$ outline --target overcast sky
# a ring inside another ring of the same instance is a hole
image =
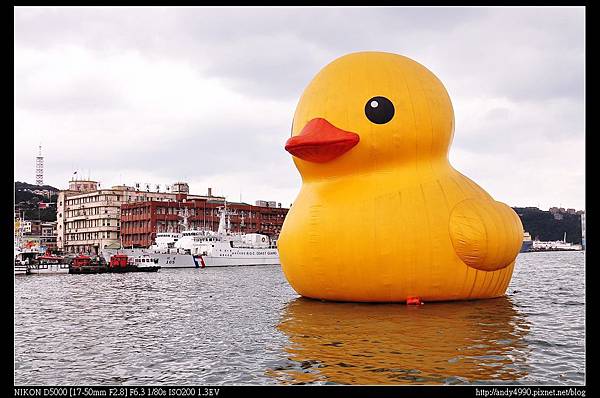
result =
[[[494,198],[512,206],[569,207],[584,209],[585,141],[584,107],[585,55],[585,11],[583,7],[420,8],[344,8],[340,7],[270,8],[167,8],[15,7],[14,30],[15,181],[35,182],[35,158],[41,141],[45,165],[44,183],[64,189],[74,173],[100,181],[102,188],[120,184],[170,184],[179,180],[188,181],[192,193],[205,194],[208,187],[234,201],[275,200],[287,207],[296,197],[302,182],[289,154],[284,151],[297,101],[307,84],[323,66],[340,56],[357,51],[385,51],[405,55],[428,67],[445,84],[454,105],[456,125],[450,159],[455,168],[485,188]]]

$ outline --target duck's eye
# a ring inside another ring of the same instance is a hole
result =
[[[394,107],[391,101],[384,97],[378,96],[372,98],[368,100],[365,106],[365,114],[370,121],[376,124],[384,124],[388,122],[393,118],[395,111]]]

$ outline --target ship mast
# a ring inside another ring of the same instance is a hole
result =
[[[184,231],[188,230],[188,210],[186,206],[183,211],[183,222],[179,224],[182,225],[184,229]]]
[[[231,231],[231,218],[229,213],[228,215],[226,211],[227,223],[227,231]]]
[[[220,235],[224,235],[226,234],[228,229],[226,225],[226,216],[227,210],[226,201],[223,209],[221,210],[219,224],[217,233]]]

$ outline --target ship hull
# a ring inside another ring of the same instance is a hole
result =
[[[204,266],[209,267],[243,266],[270,265],[280,265],[279,255],[275,256],[261,257],[255,256],[257,257],[226,257],[204,256],[200,256],[199,260],[204,262]]]
[[[232,254],[231,256],[223,254],[222,256],[179,254],[156,253],[150,250],[144,249],[119,249],[118,252],[129,256],[133,256],[141,254],[148,254],[158,260],[156,264],[163,269],[174,268],[193,268],[216,267],[239,266],[270,265],[280,265],[279,255],[275,249],[258,249],[256,254],[238,255]],[[111,251],[104,250],[102,255],[106,258],[110,258],[111,255],[116,254],[117,250]],[[254,249],[239,249],[248,252]]]
[[[158,266],[147,266],[143,267],[135,266],[128,266],[126,267],[116,267],[110,268],[109,267],[108,272],[113,273],[117,273],[138,272],[156,272],[162,267]]]
[[[14,268],[14,275],[26,275],[30,273],[29,269],[27,265],[15,265]]]
[[[155,253],[151,255],[158,259],[157,265],[161,266],[163,268],[200,268],[201,266],[200,262],[193,256],[188,254],[169,254]]]
[[[108,266],[102,265],[90,265],[88,266],[70,267],[69,270],[69,274],[93,274],[104,273],[108,272]]]
[[[522,246],[520,250],[520,253],[528,252],[532,250],[531,249],[533,245],[533,241],[528,241],[524,240],[522,244]]]
[[[103,257],[107,260],[113,255],[119,253],[129,256],[135,256],[145,254],[147,254],[158,260],[156,264],[162,268],[200,268],[201,264],[191,255],[185,254],[179,254],[157,253],[152,250],[140,248],[135,248],[131,249],[104,249],[102,252]]]
[[[36,265],[30,266],[30,274],[69,274],[69,264],[49,264],[47,265]]]

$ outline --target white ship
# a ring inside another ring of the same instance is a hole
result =
[[[221,212],[219,226],[217,232],[202,230],[184,230],[179,237],[175,234],[160,233],[160,241],[157,233],[157,242],[148,249],[131,248],[133,249],[118,249],[119,252],[129,255],[150,254],[157,259],[157,264],[163,268],[199,268],[221,266],[280,265],[279,255],[275,244],[267,235],[259,234],[231,234],[226,224],[227,212],[226,206]],[[118,250],[112,249],[103,249],[103,257],[108,258]],[[187,228],[187,213],[184,217],[183,225]]]
[[[159,232],[156,236],[154,244],[150,248],[151,250],[156,251],[166,251],[170,249],[174,248],[174,244],[181,238],[181,234],[172,232]]]
[[[192,254],[200,260],[202,267],[207,266],[260,265],[279,265],[280,261],[277,249],[270,241],[268,236],[260,234],[250,234],[234,235],[230,234],[222,235],[218,234],[213,237],[207,237],[195,244],[192,250]]]
[[[582,245],[578,244],[574,244],[566,241],[566,232],[562,241],[544,241],[534,240],[532,244],[531,251],[578,251],[583,250]]]

